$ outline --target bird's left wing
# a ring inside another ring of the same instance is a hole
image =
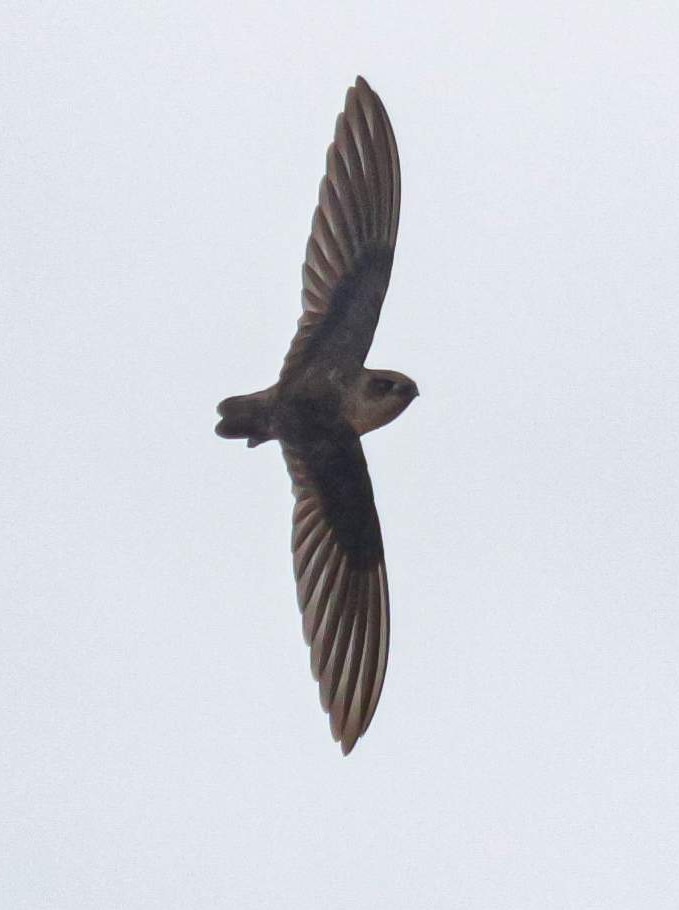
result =
[[[337,118],[334,140],[328,149],[326,173],[320,184],[318,205],[314,214],[303,268],[302,315],[281,372],[281,381],[286,380],[301,372],[316,371],[354,372],[362,366],[371,344],[390,277],[400,212],[400,169],[396,143],[390,122],[380,98],[360,75],[347,93],[344,111]]]
[[[321,704],[329,715],[333,739],[340,740],[343,753],[347,755],[369,726],[378,703],[386,670],[389,639],[389,601],[382,538],[368,471],[359,438],[348,428],[338,428],[337,433],[307,439],[303,444],[282,446],[293,484],[294,506],[292,545],[299,606],[303,616],[304,638],[311,648],[311,667],[314,678],[319,681]]]

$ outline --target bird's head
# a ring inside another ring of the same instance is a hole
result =
[[[364,369],[362,374],[353,422],[358,433],[365,433],[389,423],[402,413],[419,393],[416,383],[404,374],[395,371]]]

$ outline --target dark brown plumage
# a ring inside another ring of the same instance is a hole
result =
[[[332,734],[347,755],[370,724],[380,696],[386,670],[389,640],[389,600],[382,538],[368,471],[359,436],[396,418],[418,393],[415,383],[403,374],[364,368],[390,277],[400,209],[400,172],[396,141],[382,102],[361,76],[348,91],[344,111],[337,119],[334,142],[328,148],[326,175],[322,178],[303,269],[302,314],[277,384],[256,394],[226,399],[220,404],[217,434],[227,438],[248,438],[249,447],[271,439],[279,439],[293,484],[293,562],[305,639],[311,647],[311,671],[319,683],[322,707],[329,713]]]

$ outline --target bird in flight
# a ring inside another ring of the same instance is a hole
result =
[[[226,398],[218,407],[217,435],[226,438],[246,438],[249,448],[275,438],[280,442],[290,476],[294,498],[292,545],[294,571],[305,640],[311,649],[311,670],[319,684],[321,705],[330,716],[331,733],[346,756],[372,721],[385,678],[389,641],[389,600],[382,537],[360,436],[395,419],[419,393],[415,381],[396,371],[368,369],[363,365],[370,348],[390,278],[400,212],[400,172],[397,148],[391,124],[380,98],[360,75],[347,93],[344,110],[337,118],[333,143],[329,147],[303,266],[302,315],[276,385],[252,394]]]

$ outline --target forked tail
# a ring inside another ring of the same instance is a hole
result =
[[[269,389],[251,394],[231,397],[226,399],[219,404],[217,410],[221,418],[215,429],[216,433],[223,438],[248,438],[248,447],[253,447],[272,438],[270,427],[270,402]]]

